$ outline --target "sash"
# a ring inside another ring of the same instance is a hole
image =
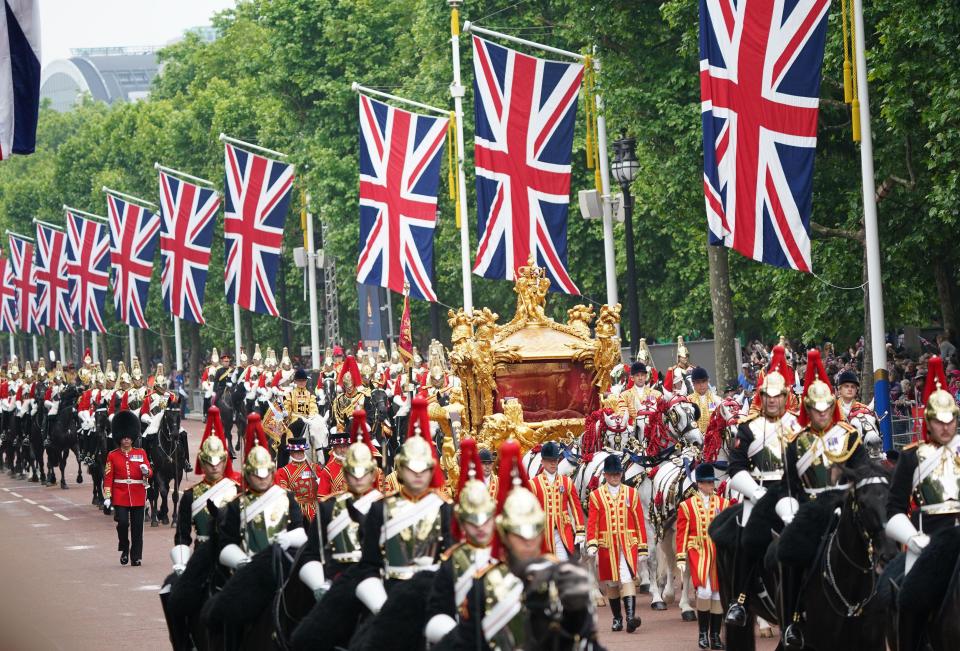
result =
[[[201,511],[205,509],[208,501],[213,500],[215,504],[218,504],[219,500],[227,491],[232,486],[234,496],[237,490],[237,486],[235,482],[227,478],[223,478],[216,484],[212,486],[193,502],[191,510],[191,518],[195,518]]]
[[[414,525],[424,518],[432,512],[437,510],[443,504],[443,500],[437,493],[431,493],[422,499],[414,504],[404,513],[396,517],[391,518],[383,527],[380,540],[381,544],[390,539],[404,530]]]
[[[521,598],[523,590],[523,583],[515,577],[515,583],[507,594],[494,607],[487,611],[482,620],[482,625],[484,636],[488,641],[492,639],[521,611]]]
[[[475,559],[458,579],[455,584],[455,603],[458,607],[466,601],[469,591],[473,584],[475,576],[479,571],[494,561],[493,557],[489,555],[483,560]]]
[[[764,419],[762,423],[758,423],[762,427],[759,437],[752,427],[750,428],[755,437],[748,447],[747,453],[748,457],[752,457],[759,453],[765,446],[767,437],[771,435],[781,438],[794,433],[794,427],[795,421],[782,418],[769,426],[763,416],[759,416],[757,420]]]
[[[796,468],[797,468],[798,475],[803,475],[813,463],[815,459],[820,453],[821,441],[819,437],[816,437],[806,452],[798,459]]]
[[[348,509],[344,509],[334,518],[330,522],[327,527],[327,539],[332,540],[346,528],[352,520]],[[382,493],[375,489],[353,501],[353,506],[361,513],[366,515],[374,501],[382,497]]]
[[[942,446],[936,453],[927,458],[923,459],[916,469],[914,474],[913,485],[915,487],[921,483],[927,477],[944,461],[943,455],[945,450],[949,451],[952,454],[957,454],[945,446]]]
[[[269,507],[271,502],[282,495],[285,500],[287,491],[276,485],[274,485],[247,507],[245,509],[244,524],[248,524],[254,520],[256,516],[260,514]]]

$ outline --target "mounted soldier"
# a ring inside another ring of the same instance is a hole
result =
[[[345,360],[338,373],[337,380],[338,385],[342,386],[343,392],[336,396],[333,402],[333,411],[337,431],[344,432],[350,432],[350,420],[357,409],[362,409],[369,414],[368,403],[369,390],[362,386],[362,378],[356,360],[353,356],[348,356]]]
[[[925,410],[921,442],[911,444],[902,450],[896,465],[888,501],[886,535],[906,548],[904,573],[897,600],[899,611],[897,625],[898,649],[905,651],[920,649],[938,615],[950,621],[956,621],[956,599],[946,600],[948,587],[957,581],[956,561],[960,552],[960,530],[956,527],[960,518],[960,439],[957,435],[957,425],[960,414],[956,401],[949,392],[941,358],[936,356],[929,359],[924,395]]]
[[[781,348],[781,356],[774,361],[757,394],[762,395],[761,411],[752,413],[740,421],[729,457],[730,487],[744,495],[739,537],[751,544],[739,543],[731,585],[735,598],[727,610],[726,619],[727,626],[744,627],[747,620],[746,601],[749,587],[762,561],[763,553],[772,539],[771,528],[779,531],[793,519],[798,507],[797,495],[802,490],[795,466],[788,466],[785,450],[800,428],[795,416],[786,409],[790,388],[784,374],[789,371]]]

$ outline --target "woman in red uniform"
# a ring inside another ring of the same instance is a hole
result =
[[[104,512],[109,514],[112,505],[115,511],[114,519],[117,523],[118,549],[121,553],[120,563],[125,566],[132,556],[132,566],[141,566],[143,539],[143,525],[146,490],[152,472],[146,452],[142,448],[133,448],[133,442],[140,434],[140,420],[134,412],[124,409],[116,414],[112,422],[112,436],[119,446],[108,454],[105,465],[104,481]]]

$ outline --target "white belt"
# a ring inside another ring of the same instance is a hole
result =
[[[834,486],[830,486],[819,488],[804,488],[805,494],[813,496],[831,491],[843,491],[850,488],[851,484],[846,483]]]
[[[385,572],[387,579],[408,579],[418,572],[425,571],[436,572],[439,568],[439,564],[435,563],[434,564],[424,565],[392,566],[386,566]]]
[[[202,535],[197,535],[195,538],[198,543],[200,543],[207,542],[210,538],[210,536]]]
[[[332,558],[337,561],[344,562],[358,562],[362,556],[362,552],[358,551],[353,552],[337,553],[332,553]]]
[[[759,479],[762,481],[780,481],[783,477],[783,470],[775,470],[773,471],[755,471],[751,474],[755,479]]]
[[[931,515],[952,514],[960,513],[960,501],[956,500],[948,500],[938,504],[925,505],[921,506],[921,512],[926,513]]]
[[[112,483],[121,484],[137,484],[146,482],[148,480],[144,479],[139,480],[133,479],[114,479]]]

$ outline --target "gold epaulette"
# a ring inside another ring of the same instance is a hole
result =
[[[475,572],[474,576],[475,579],[482,579],[487,573],[501,564],[498,560],[498,562],[493,562],[486,565],[480,569]]]
[[[440,558],[441,562],[445,561],[450,559],[455,551],[467,543],[461,541],[454,544],[441,554]]]
[[[442,488],[433,488],[431,490],[444,500],[445,503],[450,504],[454,503],[453,499],[445,493]]]
[[[901,452],[902,452],[918,448],[918,447],[920,443],[919,441],[914,441],[909,444],[905,445],[901,450]]]
[[[837,424],[839,425],[849,433],[857,432],[856,428],[851,425],[846,421],[841,420]]]
[[[744,424],[749,422],[757,418],[761,413],[758,411],[751,410],[748,414],[744,416],[739,419],[738,424]]]

